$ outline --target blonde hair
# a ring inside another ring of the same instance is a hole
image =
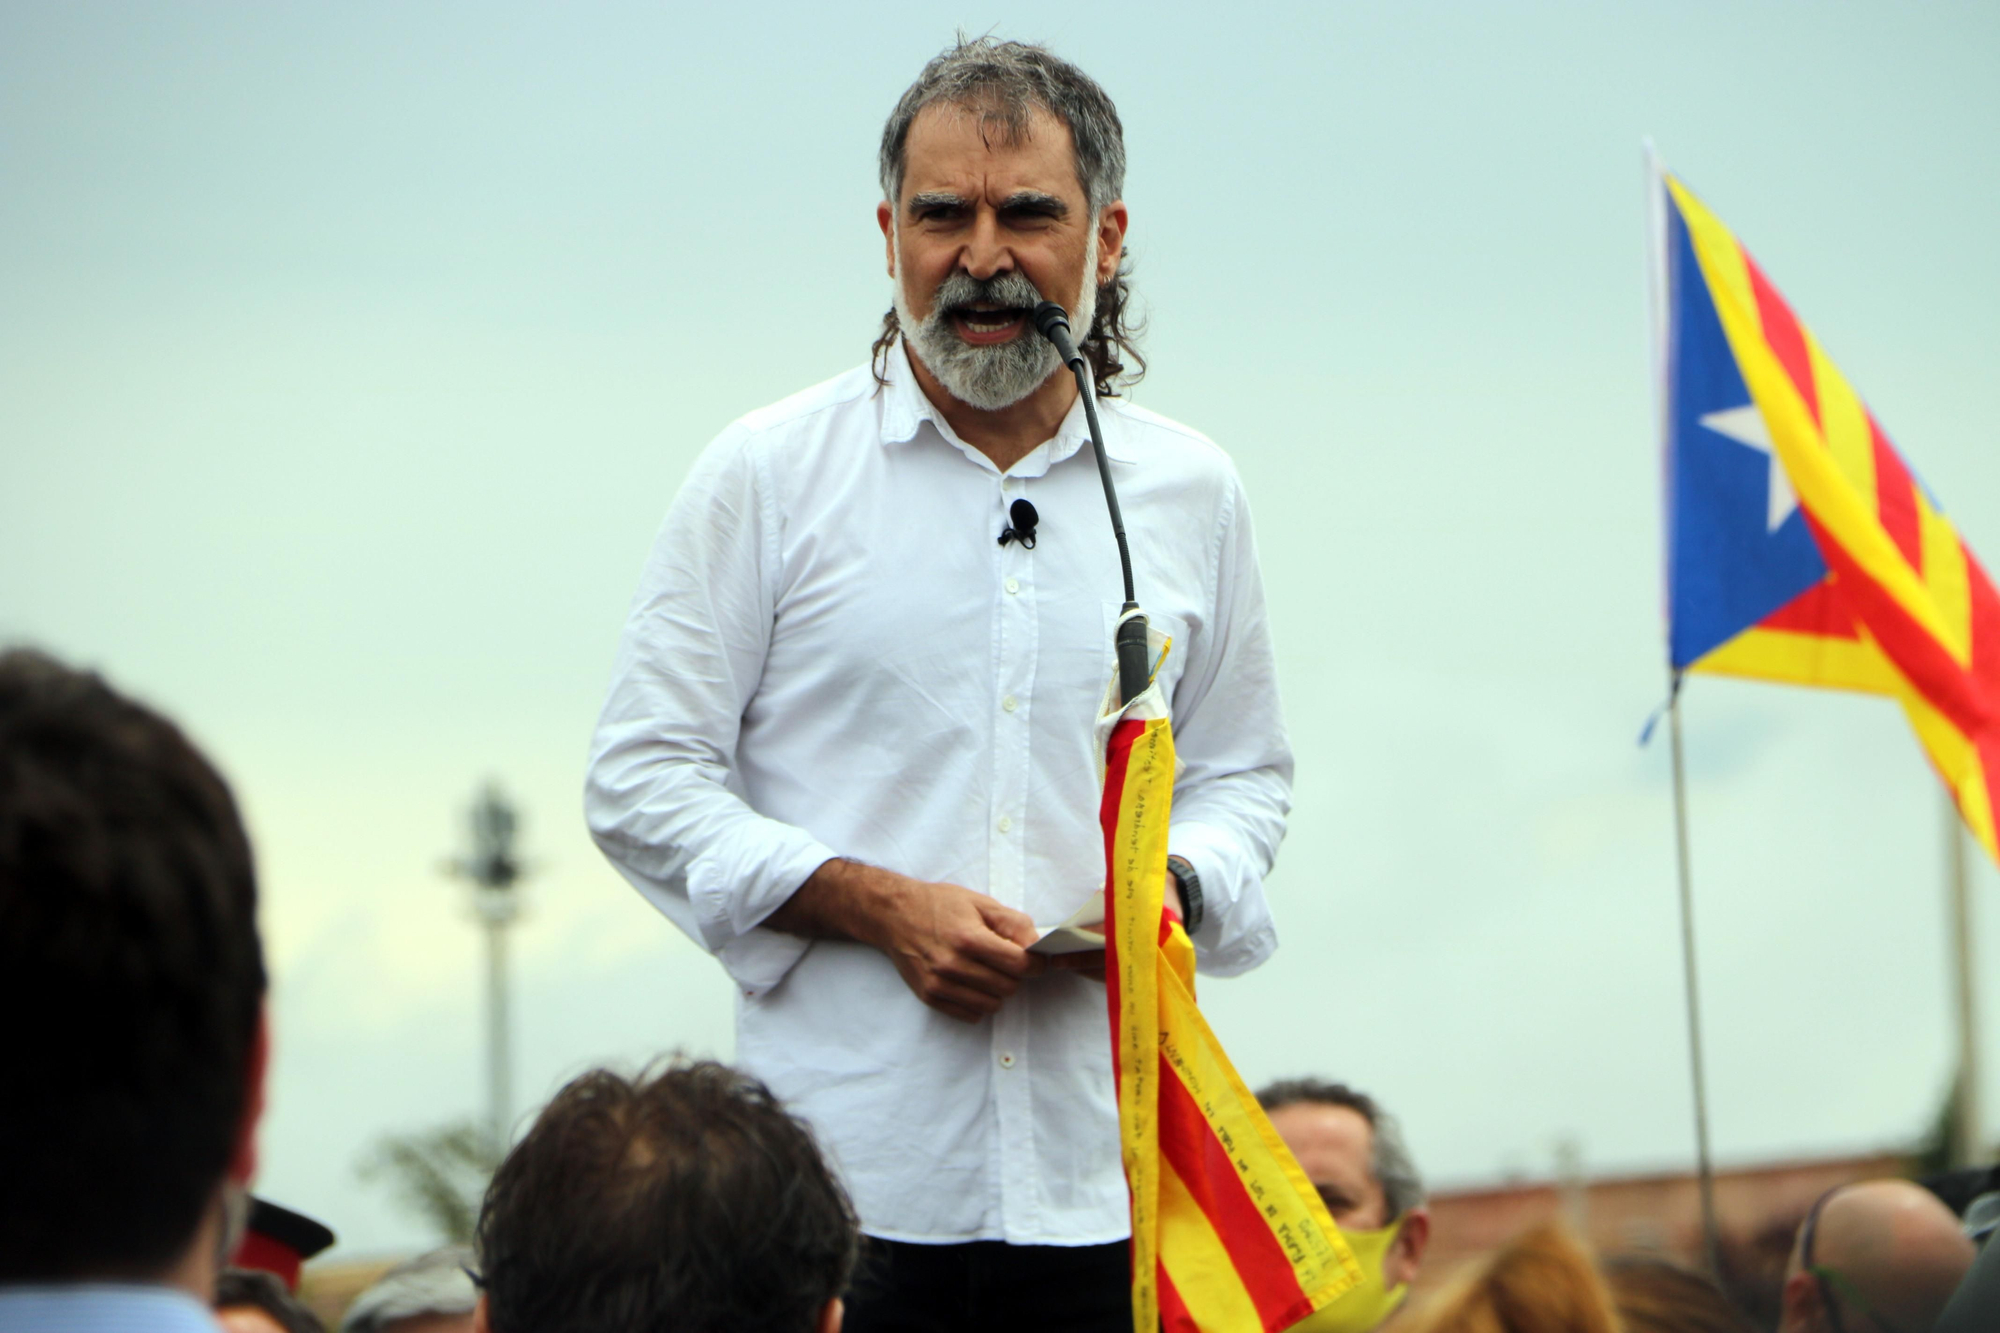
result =
[[[1458,1277],[1409,1316],[1399,1333],[1624,1333],[1609,1290],[1585,1247],[1559,1224],[1543,1224],[1519,1236],[1474,1269]]]

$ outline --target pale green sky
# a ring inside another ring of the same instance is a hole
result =
[[[727,983],[600,862],[579,819],[581,761],[624,608],[655,526],[696,451],[732,417],[860,362],[888,296],[874,221],[873,146],[893,98],[956,27],[1048,41],[1106,84],[1126,122],[1137,284],[1153,315],[1143,403],[1205,430],[1234,454],[1253,498],[1300,768],[1293,828],[1271,887],[1284,947],[1257,975],[1206,987],[1203,1001],[1249,1080],[1310,1071],[1355,1080],[1403,1115],[1422,1163],[1444,1183],[1547,1170],[1555,1138],[1574,1133],[1597,1170],[1680,1166],[1691,1153],[1664,755],[1632,743],[1663,687],[1639,143],[1649,133],[1811,323],[1977,549],[2000,551],[2000,257],[1989,239],[2000,208],[2000,11],[1979,5],[1511,4],[1008,6],[47,5],[0,0],[0,632],[96,665],[184,720],[236,781],[261,847],[279,1043],[264,1189],[331,1222],[356,1252],[423,1239],[353,1168],[372,1138],[478,1109],[477,941],[456,887],[437,873],[475,783],[493,773],[523,798],[539,873],[519,940],[519,1101],[529,1106],[589,1062],[730,1048]],[[1902,1142],[1924,1127],[1948,1077],[1938,790],[1890,705],[1704,680],[1687,697],[1715,1141],[1726,1162]],[[1980,869],[1981,950],[2000,960],[1996,876]]]

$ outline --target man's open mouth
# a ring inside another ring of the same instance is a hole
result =
[[[987,302],[955,307],[951,312],[952,318],[959,324],[962,332],[977,336],[1011,333],[1025,319],[1027,312],[1024,308],[1015,306],[997,306]]]

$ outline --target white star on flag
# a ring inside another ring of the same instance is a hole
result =
[[[1765,454],[1769,465],[1767,488],[1767,532],[1775,532],[1797,507],[1796,495],[1777,455],[1761,412],[1753,402],[1736,408],[1709,413],[1700,418],[1700,425],[1736,442]]]

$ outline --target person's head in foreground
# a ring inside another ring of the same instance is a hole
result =
[[[1962,1232],[1958,1218],[1931,1192],[1906,1179],[1880,1179],[1836,1187],[1816,1201],[1799,1230],[1787,1267],[1781,1306],[1780,1333],[1923,1333],[1930,1329],[1975,1259],[1976,1247]]]
[[[894,296],[875,350],[878,361],[901,335],[926,386],[982,411],[1003,411],[1029,397],[1061,369],[1059,355],[1028,318],[1043,299],[1062,306],[1101,393],[1111,393],[1127,359],[1144,369],[1125,321],[1128,284],[1121,270],[1128,213],[1122,201],[1125,165],[1122,125],[1110,98],[1092,78],[1040,46],[988,38],[962,41],[930,61],[890,114],[880,146],[879,172],[884,198],[878,209]]]
[[[1587,1250],[1561,1225],[1545,1224],[1522,1234],[1468,1272],[1454,1278],[1443,1290],[1404,1317],[1396,1326],[1400,1333],[1623,1333],[1612,1295]]]
[[[253,1169],[265,1064],[264,967],[255,921],[256,893],[250,846],[226,782],[174,725],[105,685],[38,652],[0,653],[0,1013],[8,1014],[0,1130],[0,1299],[36,1284],[44,1301],[134,1300],[133,1286],[179,1290],[144,1294],[163,1308],[147,1321],[158,1328],[186,1320],[183,1295],[202,1319]]]
[[[759,1082],[719,1064],[698,1061],[628,1079],[605,1070],[585,1074],[560,1091],[501,1165],[486,1195],[477,1230],[484,1291],[476,1316],[482,1333],[630,1333],[669,1328],[696,1333],[837,1333],[859,1238],[854,1211],[804,1125],[789,1115]]]
[[[1371,1320],[1351,1322],[1361,1303],[1350,1299],[1328,1309],[1340,1311],[1343,1329],[1366,1329],[1381,1323],[1399,1306],[1418,1271],[1429,1239],[1430,1223],[1422,1181],[1397,1122],[1370,1097],[1338,1083],[1299,1078],[1271,1084],[1257,1094],[1273,1126],[1292,1151],[1361,1261],[1365,1280],[1380,1294]],[[1316,1331],[1320,1326],[1308,1321],[1302,1328]]]
[[[478,1293],[469,1270],[475,1259],[470,1247],[452,1246],[430,1251],[389,1270],[355,1300],[342,1318],[341,1333],[472,1333]]]
[[[1636,1255],[1613,1258],[1604,1265],[1605,1276],[1625,1333],[1757,1333],[1756,1325],[1733,1305],[1712,1279],[1663,1258]]]
[[[217,1279],[213,1305],[218,1323],[226,1333],[324,1333],[322,1322],[273,1273],[247,1268],[228,1268]]]

